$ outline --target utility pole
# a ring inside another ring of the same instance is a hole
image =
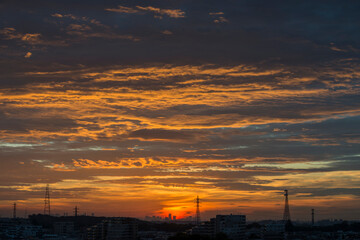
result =
[[[78,215],[78,210],[79,210],[77,206],[75,206],[74,211],[74,216],[77,217]]]
[[[315,214],[314,209],[311,209],[312,221],[312,225],[314,225],[315,221],[314,220],[314,216]]]
[[[45,195],[44,206],[44,215],[50,215],[50,197],[49,184],[47,184],[46,189]]]
[[[16,204],[14,201],[13,206],[13,218],[16,219]]]
[[[195,222],[196,220],[196,225],[200,225],[201,224],[200,211],[200,201],[199,196],[197,196],[196,201],[196,217]]]

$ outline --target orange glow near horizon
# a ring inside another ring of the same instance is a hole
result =
[[[93,180],[65,180],[51,185],[51,194],[52,198],[51,203],[53,213],[60,214],[64,212],[72,212],[72,208],[76,205],[80,208],[80,212],[89,214],[97,211],[106,216],[130,216],[142,218],[146,215],[151,216],[159,216],[166,217],[170,214],[180,219],[190,216],[194,216],[195,210],[194,192],[200,195],[201,201],[200,209],[205,220],[211,216],[211,214],[222,213],[244,214],[248,215],[249,219],[256,219],[259,211],[281,213],[283,209],[283,196],[281,191],[244,191],[224,189],[210,185],[210,187],[204,188],[197,184],[188,184],[180,186],[161,184],[155,181],[139,181],[136,183],[116,182],[120,177],[99,177]],[[306,194],[297,194],[289,196],[292,208],[312,208],[315,198],[317,208],[329,208],[337,206],[339,204],[353,204],[355,201],[351,195],[338,195],[331,197],[306,197]],[[26,208],[29,213],[41,212],[43,197],[39,197],[17,202],[19,209]],[[67,190],[71,190],[74,186],[79,189],[92,188],[92,191],[86,192],[76,191],[64,198],[61,193]],[[43,191],[43,183],[31,186],[26,186],[17,189],[23,191],[30,191],[35,188]],[[304,177],[301,177],[300,181],[308,187],[314,184],[314,181],[304,182]],[[352,177],[353,180],[360,181],[360,176],[355,172],[356,178]],[[155,177],[152,179],[164,179],[171,178],[171,176],[164,176],[164,178]],[[296,175],[291,174],[285,177],[296,179]],[[343,173],[334,173],[334,175],[341,176],[347,178]],[[6,207],[6,202],[2,201],[1,208]],[[312,179],[311,172],[308,179]],[[325,177],[326,172],[322,178],[327,181]],[[334,188],[339,187],[334,184]],[[279,214],[278,219],[282,218]],[[304,174],[298,174],[299,177]],[[133,178],[124,178],[130,180]]]
[[[49,78],[68,75],[68,81],[51,84],[47,83],[31,83],[16,92],[6,89],[0,93],[6,118],[24,121],[24,130],[0,129],[1,136],[0,145],[8,151],[21,155],[22,160],[11,162],[9,174],[15,169],[28,174],[24,180],[11,179],[18,184],[6,190],[17,192],[21,195],[18,208],[26,207],[29,212],[42,212],[43,183],[50,183],[52,190],[52,207],[54,213],[72,212],[73,205],[77,205],[84,214],[94,212],[99,215],[143,217],[147,215],[167,216],[171,214],[179,219],[194,215],[195,209],[194,197],[198,194],[202,200],[201,207],[202,216],[206,219],[218,213],[243,213],[248,215],[249,219],[274,218],[280,219],[283,207],[282,189],[288,188],[291,194],[290,199],[294,212],[304,217],[303,210],[312,207],[315,198],[317,208],[324,209],[329,213],[324,218],[332,214],[331,208],[348,210],[341,204],[357,202],[358,197],[347,189],[356,188],[360,180],[359,170],[334,170],[333,165],[342,161],[323,157],[317,159],[305,154],[284,154],[279,145],[315,147],[337,147],[343,144],[358,144],[358,138],[352,136],[339,140],[334,137],[321,135],[309,136],[309,127],[303,127],[298,130],[287,130],[292,126],[314,124],[359,116],[360,108],[328,108],[320,107],[310,110],[303,108],[288,115],[275,113],[270,109],[284,102],[295,105],[307,98],[327,99],[346,96],[357,91],[344,83],[343,87],[335,92],[330,88],[337,87],[338,83],[324,81],[328,88],[314,89],[294,86],[310,83],[330,73],[335,78],[343,76],[341,72],[318,72],[309,77],[289,78],[289,69],[282,68],[266,69],[242,65],[227,67],[211,65],[163,65],[148,67],[135,66],[131,67],[112,66],[106,69],[83,69],[76,71],[28,72],[24,76]],[[168,81],[181,78],[175,87],[161,87],[147,88],[111,85],[125,82]],[[273,77],[276,81],[258,82],[247,79]],[[0,200],[0,209],[6,209],[10,200]],[[277,152],[273,155],[267,145],[268,141]],[[328,192],[313,193],[315,187]],[[87,77],[88,82],[76,82]],[[241,82],[232,82],[239,77]],[[224,83],[215,82],[220,78]]]

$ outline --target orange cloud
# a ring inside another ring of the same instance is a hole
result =
[[[30,58],[32,55],[32,53],[31,52],[27,52],[24,57],[26,58]]]
[[[14,39],[19,40],[27,44],[32,45],[40,45],[59,46],[65,46],[66,44],[64,40],[48,40],[44,39],[42,35],[39,33],[25,33],[25,34],[17,32],[15,28],[5,28],[1,30],[0,29],[0,34],[4,35],[6,39]]]
[[[285,123],[299,123],[309,121],[323,121],[330,118],[341,118],[352,115],[358,115],[360,110],[355,106],[350,109],[332,109],[321,107],[299,110],[297,116],[281,117],[274,114],[238,114],[243,110],[248,112],[253,106],[261,106],[263,102],[288,102],[295,104],[305,98],[318,98],[339,97],[349,94],[356,94],[356,89],[350,88],[339,89],[335,92],[330,89],[287,88],[287,83],[280,79],[278,83],[236,80],[233,79],[259,78],[270,77],[275,79],[282,74],[286,74],[288,70],[276,69],[263,70],[252,66],[217,67],[212,65],[196,66],[176,66],[167,65],[148,67],[116,67],[100,72],[93,69],[82,69],[74,71],[64,70],[49,72],[29,72],[25,76],[37,76],[43,78],[49,77],[68,76],[71,81],[54,84],[29,84],[24,91],[18,93],[3,91],[0,95],[0,100],[6,104],[3,109],[7,112],[7,117],[27,119],[45,119],[58,118],[60,110],[63,117],[73,121],[73,125],[60,131],[54,130],[30,129],[26,132],[14,132],[6,130],[1,130],[4,139],[34,139],[63,137],[73,140],[84,138],[93,139],[121,137],[150,141],[172,141],[177,142],[206,140],[206,136],[199,133],[176,137],[176,130],[182,130],[181,134],[186,133],[183,129],[190,129],[239,128],[256,124]],[[73,85],[76,80],[85,78],[96,84],[107,81],[114,82],[155,81],[154,85],[165,80],[176,78],[183,78],[178,84],[176,88],[142,89],[131,88],[127,85],[120,87],[105,86],[99,87],[79,86],[75,89],[63,90]],[[185,107],[194,106],[200,114],[174,110],[171,114],[142,114],[142,111],[162,112]],[[201,110],[196,106],[202,106],[203,110],[218,108],[231,110],[212,114],[201,114]],[[217,78],[233,82],[230,84],[216,84],[212,81]],[[25,109],[36,108],[38,112],[32,113]],[[156,129],[160,129],[164,132],[155,133]],[[197,80],[187,80],[191,77]],[[230,111],[235,108],[240,110]],[[148,133],[152,134],[151,138]]]
[[[163,9],[150,6],[145,7],[139,6],[137,6],[133,8],[119,5],[117,8],[109,8],[105,9],[106,11],[122,13],[126,13],[130,14],[144,12],[150,12],[156,15],[154,16],[160,18],[164,15],[165,15],[171,18],[184,18],[185,16],[185,12],[180,9]]]

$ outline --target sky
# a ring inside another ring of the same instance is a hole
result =
[[[43,212],[46,183],[50,185],[51,209],[52,214],[73,214],[73,209],[77,204],[80,214],[91,213],[100,216],[127,216],[134,217],[175,215],[179,218],[195,215],[195,196],[201,197],[201,219],[207,219],[218,214],[246,214],[249,220],[282,219],[284,208],[284,188],[289,190],[291,220],[311,220],[311,208],[315,209],[317,219],[360,219],[360,16],[360,2],[347,0],[338,1],[200,0],[143,0],[123,1],[65,0],[59,1],[37,0],[1,0],[0,8],[0,216],[12,216],[12,203],[17,202],[18,216]]]

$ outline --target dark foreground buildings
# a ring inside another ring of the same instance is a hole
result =
[[[245,239],[246,217],[245,215],[217,215],[216,218],[212,218],[211,220],[193,228],[191,233],[194,235],[205,235],[214,238],[220,233],[225,234],[229,239],[234,240],[241,240]]]
[[[201,240],[313,240],[360,240],[360,221],[326,220],[314,222],[293,222],[293,226],[289,229],[283,221],[265,221],[246,223],[246,216],[242,215],[218,215],[209,221],[203,222],[198,226],[180,221],[166,222],[156,222],[142,221],[138,219],[123,217],[112,218],[88,216],[71,216],[58,217],[40,214],[38,215],[31,215],[28,219],[22,218],[0,218],[0,240],[10,239],[23,240],[92,240],[96,239],[103,240]]]
[[[87,229],[84,239],[89,240],[137,240],[137,233],[138,229],[137,220],[133,218],[113,218],[104,220],[100,223]]]

